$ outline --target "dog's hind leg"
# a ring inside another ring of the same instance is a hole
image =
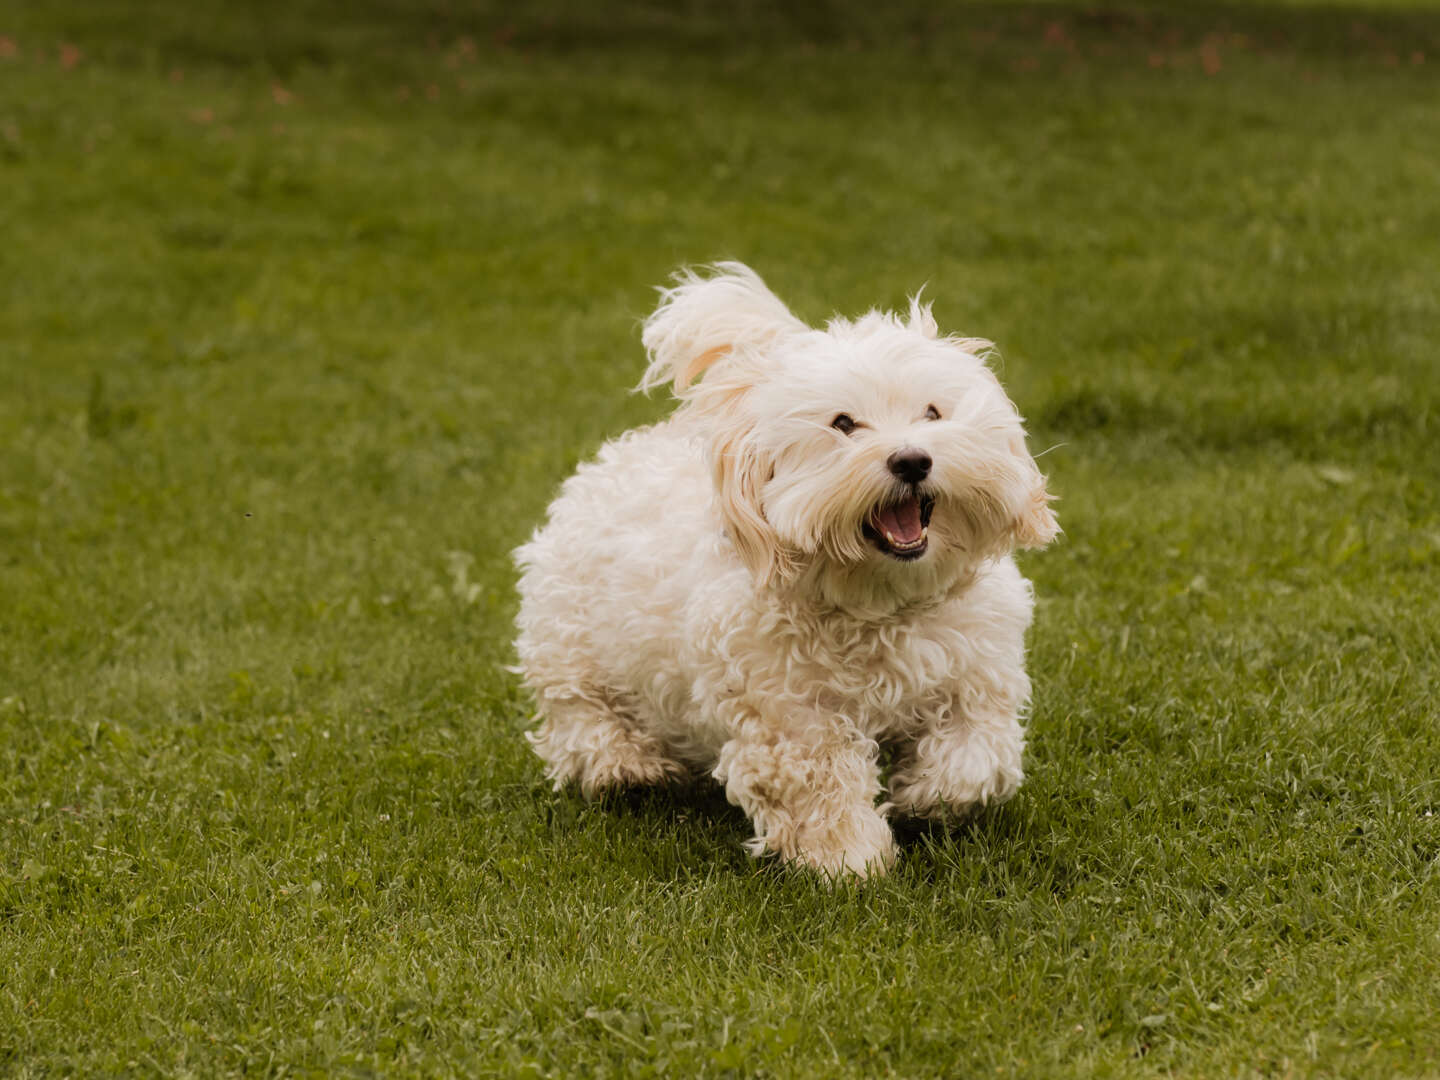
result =
[[[659,784],[687,776],[688,768],[667,755],[663,742],[642,730],[615,695],[595,694],[582,697],[543,698],[544,720],[539,729],[526,735],[535,752],[546,762],[546,776],[553,781],[557,790],[568,783],[576,783],[586,798],[593,798],[614,787]]]

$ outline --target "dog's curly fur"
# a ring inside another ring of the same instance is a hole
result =
[[[615,438],[566,482],[543,527],[515,554],[521,567],[518,655],[544,721],[529,738],[557,787],[575,781],[585,794],[709,771],[755,824],[752,848],[835,875],[881,872],[896,856],[886,813],[942,818],[1011,797],[1022,781],[1023,713],[1030,693],[1023,639],[1032,615],[1032,591],[1009,555],[1017,547],[1042,547],[1058,532],[1043,478],[1026,449],[1021,419],[985,362],[988,342],[940,336],[928,306],[912,299],[907,318],[877,311],[815,330],[800,322],[747,266],[728,261],[704,275],[682,271],[644,327],[650,363],[641,388],[671,383],[681,405],[668,421]],[[887,801],[879,806],[881,745],[895,748]]]

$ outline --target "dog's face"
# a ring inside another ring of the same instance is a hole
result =
[[[1044,546],[1057,530],[1042,477],[1026,448],[1020,417],[980,355],[986,343],[939,337],[928,309],[913,301],[908,319],[873,312],[854,321],[835,319],[822,332],[801,325],[749,270],[727,263],[717,277],[684,279],[647,324],[646,343],[655,359],[645,385],[672,376],[687,406],[706,424],[720,505],[732,540],[758,578],[819,588],[836,603],[880,609],[943,592],[979,561],[1022,547]],[[704,372],[698,386],[687,379]]]

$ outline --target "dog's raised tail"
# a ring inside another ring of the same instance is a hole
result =
[[[758,350],[781,335],[807,332],[810,328],[796,318],[753,270],[738,261],[724,261],[699,269],[683,269],[674,275],[674,285],[660,288],[661,303],[645,323],[642,340],[650,361],[638,388],[645,391],[670,382],[677,397],[685,397],[690,386],[711,366],[729,354]]]

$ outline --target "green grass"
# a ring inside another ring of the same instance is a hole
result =
[[[1381,5],[1123,9],[999,4],[870,13],[752,3],[503,11],[440,1],[210,5],[94,1],[0,6],[0,1074],[291,1073],[722,1076],[1440,1075],[1440,716],[1440,362],[1440,12]],[[925,281],[946,329],[993,338],[1056,490],[1066,537],[1023,562],[1038,587],[1030,780],[1017,801],[953,831],[911,831],[893,877],[836,893],[743,856],[746,822],[710,788],[586,803],[550,792],[521,737],[530,708],[505,670],[515,600],[507,551],[529,534],[560,479],[604,439],[667,408],[627,392],[642,368],[636,325],[673,266],[721,257],[747,259],[807,318],[897,303]]]

